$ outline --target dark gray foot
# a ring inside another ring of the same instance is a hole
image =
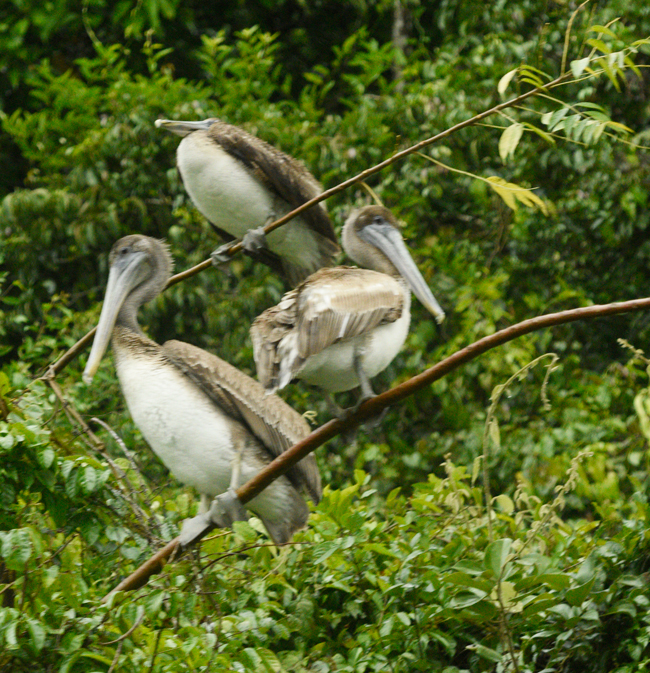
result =
[[[185,547],[193,544],[214,528],[231,528],[234,521],[243,521],[249,519],[233,488],[215,497],[209,510],[190,519],[184,520],[179,538],[180,544]]]
[[[217,266],[228,263],[230,262],[232,258],[228,252],[232,248],[234,244],[232,241],[221,246],[213,251],[210,256],[212,261],[213,266]]]
[[[268,245],[263,227],[255,229],[251,229],[247,231],[242,240],[242,247],[248,252],[254,254],[259,252],[259,251],[268,249]]]

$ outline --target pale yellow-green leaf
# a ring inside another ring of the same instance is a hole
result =
[[[628,134],[633,133],[633,129],[622,124],[618,122],[608,121],[606,125],[607,126]]]
[[[486,179],[488,183],[512,210],[516,210],[518,201],[529,207],[538,207],[544,214],[548,214],[548,209],[543,200],[530,190],[519,186],[513,183],[509,183],[502,178],[495,176],[491,176]]]
[[[499,506],[504,513],[508,515],[512,514],[514,510],[514,504],[511,498],[504,494],[500,494],[493,499]]]
[[[615,71],[619,71],[623,69],[625,64],[624,61],[624,53],[619,51],[611,53],[606,57],[609,66],[613,68]]]
[[[516,68],[506,73],[500,80],[497,87],[498,93],[503,97],[507,89],[511,81],[517,72],[519,68]]]
[[[489,435],[492,442],[496,449],[500,449],[500,432],[498,423],[494,418],[489,420],[488,427]]]
[[[472,475],[471,484],[475,484],[478,477],[480,473],[482,458],[482,456],[477,456],[473,462],[472,471]]]
[[[516,122],[504,130],[499,141],[499,154],[504,164],[506,162],[509,156],[513,155],[516,148],[522,136],[524,128],[521,123]]]
[[[501,581],[499,585],[492,590],[490,598],[495,602],[498,602],[499,596],[498,590],[500,589],[500,598],[505,610],[511,613],[521,612],[523,608],[522,604],[516,600],[518,596],[518,594],[513,583],[506,581]]]
[[[634,406],[639,422],[639,426],[643,435],[644,435],[647,441],[650,442],[650,418],[648,406],[648,390],[643,390],[634,398]]]
[[[495,176],[491,176],[486,179],[490,185],[503,200],[506,204],[509,207],[513,210],[517,210],[517,205],[513,190],[508,187],[508,183],[504,180]]]
[[[582,59],[571,61],[570,65],[572,73],[575,78],[579,78],[583,73],[589,64],[591,58],[587,57]]]

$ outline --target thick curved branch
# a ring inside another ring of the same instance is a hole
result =
[[[628,301],[580,308],[541,316],[523,321],[479,340],[457,352],[421,373],[393,388],[365,402],[345,420],[338,419],[330,420],[301,441],[276,458],[253,478],[236,490],[237,495],[242,504],[249,501],[301,459],[329,440],[347,430],[377,415],[386,408],[396,404],[482,354],[507,342],[534,331],[571,322],[650,309],[650,297]],[[144,585],[151,575],[161,570],[165,562],[174,552],[179,544],[175,538],[117,586],[113,591],[132,590]]]
[[[265,226],[263,231],[267,234],[282,226],[305,210],[361,181],[416,152],[449,136],[458,131],[476,124],[488,117],[508,108],[518,105],[526,99],[540,94],[563,83],[572,77],[571,73],[566,73],[551,82],[545,87],[538,87],[491,108],[395,154],[378,164],[327,190],[275,221]],[[70,348],[58,361],[50,366],[49,371],[54,375],[58,374],[84,350],[91,342],[95,332],[94,328]],[[212,261],[209,259],[171,277],[165,288],[166,289],[212,266]],[[241,240],[224,251],[231,256],[241,251],[243,247]]]

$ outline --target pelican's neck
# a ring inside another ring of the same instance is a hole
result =
[[[129,301],[130,297],[122,306],[118,314],[116,322],[116,326],[124,328],[139,335],[143,335],[143,332],[137,320],[137,312],[141,304],[135,304],[135,302]]]
[[[165,287],[170,275],[170,267],[166,260],[162,259],[156,259],[151,276],[132,290],[123,303],[121,307],[116,320],[116,324],[140,335],[144,334],[137,321],[137,314],[139,307],[158,296]]]

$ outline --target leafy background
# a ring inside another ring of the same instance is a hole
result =
[[[647,442],[650,437],[647,361],[617,339],[644,349],[650,329],[645,313],[568,325],[521,338],[476,360],[388,413],[380,427],[361,431],[354,442],[334,440],[316,452],[327,493],[292,546],[274,549],[254,521],[211,536],[197,551],[163,569],[143,590],[100,603],[113,586],[176,534],[181,520],[195,511],[195,495],[170,479],[129,419],[108,357],[91,388],[80,382],[84,356],[57,377],[67,408],[42,379],[49,365],[97,322],[107,271],[107,250],[123,234],[138,232],[168,239],[179,271],[203,260],[219,242],[185,195],[173,163],[177,139],[153,128],[155,118],[224,117],[302,159],[328,188],[395,153],[500,102],[499,83],[507,72],[526,64],[504,92],[507,97],[560,72],[573,3],[527,0],[506,3],[434,2],[179,2],[175,0],[48,2],[10,1],[0,8],[1,202],[0,387],[0,671],[90,671],[645,671],[649,663]],[[573,17],[568,60],[626,51],[638,68],[606,56],[609,72],[564,86],[456,134],[370,178],[367,184],[404,223],[404,233],[421,269],[449,315],[441,334],[419,304],[414,306],[411,333],[401,354],[374,384],[380,391],[499,328],[541,313],[647,295],[649,271],[647,45],[634,54],[629,46],[650,34],[650,11],[643,2],[591,2]],[[265,268],[239,256],[227,274],[211,270],[173,288],[141,311],[141,322],[156,341],[177,337],[213,351],[251,375],[254,371],[247,325],[280,297],[285,288]],[[327,201],[337,229],[353,206],[370,202],[359,185]],[[296,386],[285,393],[292,406],[326,421],[328,412],[311,392]],[[509,206],[487,177],[528,188]],[[94,434],[80,432],[75,409]],[[501,395],[496,388],[521,371]],[[548,352],[560,356],[550,373]]]

